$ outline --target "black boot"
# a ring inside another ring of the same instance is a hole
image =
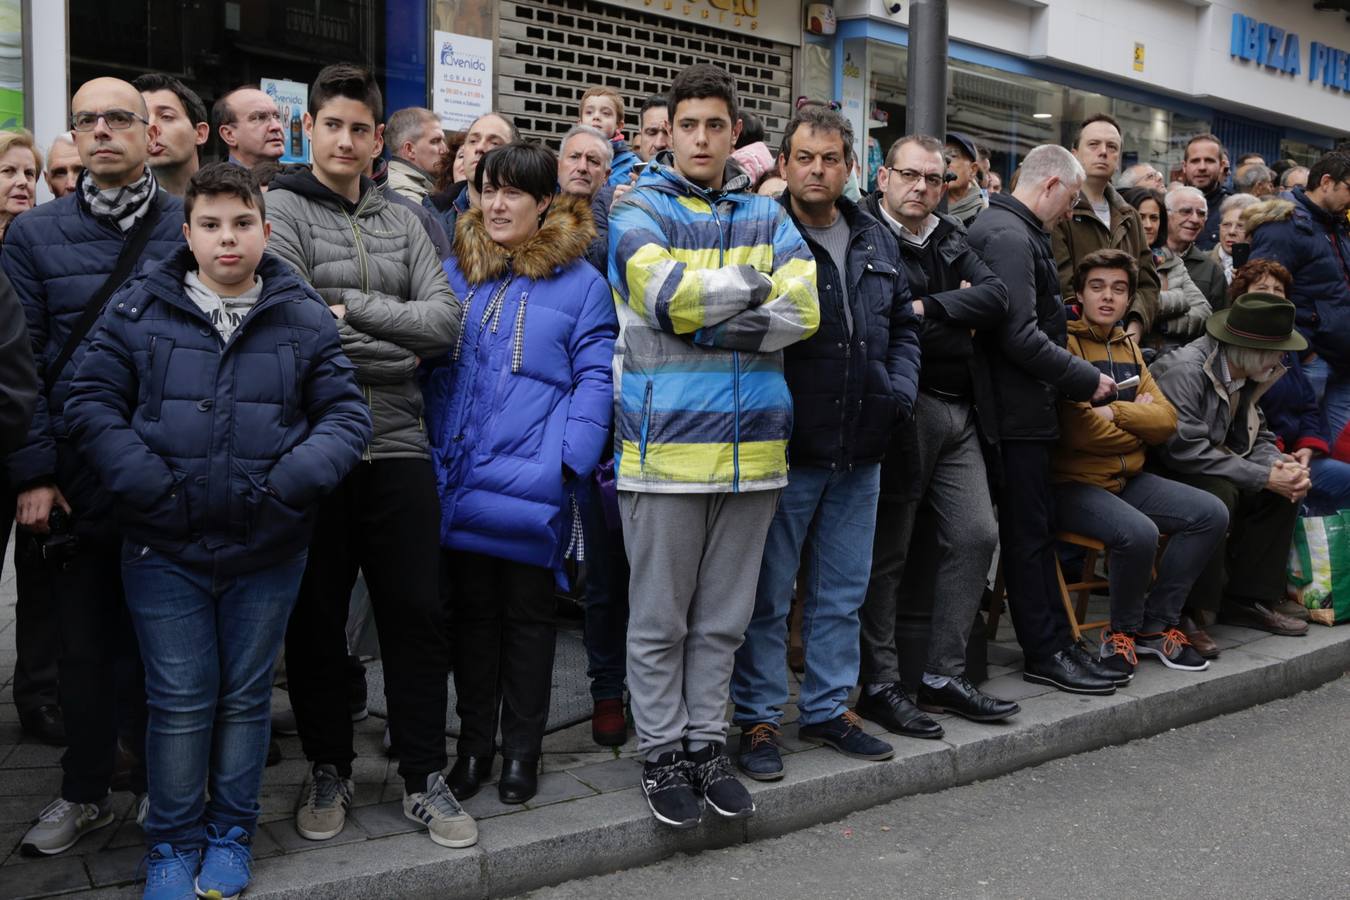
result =
[[[483,784],[490,776],[493,760],[493,754],[482,756],[458,756],[446,780],[452,794],[459,801],[467,800],[477,794]]]
[[[502,769],[498,782],[499,799],[505,804],[523,804],[537,794],[539,760],[535,759],[514,760],[504,758]]]

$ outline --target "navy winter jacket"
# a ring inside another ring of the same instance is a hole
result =
[[[1269,259],[1280,263],[1294,276],[1288,299],[1296,306],[1296,325],[1315,350],[1340,374],[1350,373],[1350,237],[1345,216],[1332,216],[1307,197],[1303,187],[1293,190],[1293,200],[1271,199],[1248,210],[1243,219],[1247,226],[1251,248],[1250,260]]]
[[[488,235],[479,209],[460,215],[455,241],[455,255],[444,264],[450,283],[465,308],[460,344],[447,356],[424,364],[428,433],[442,511],[440,541],[444,547],[546,568],[560,568],[565,549],[564,534],[573,517],[563,480],[590,474],[607,443],[613,408],[612,368],[617,327],[614,303],[607,283],[583,257],[595,233],[585,199],[556,196],[542,228],[508,255]]]
[[[786,191],[780,199],[815,257],[821,314],[818,332],[784,349],[784,373],[793,398],[793,426],[788,448],[789,464],[844,470],[881,461],[897,425],[911,417],[918,387],[920,360],[919,324],[895,239],[887,228],[846,197],[836,202],[850,229],[846,272],[839,273],[828,251],[817,244],[793,213]],[[848,331],[843,306],[845,293],[852,317],[853,329]]]
[[[15,218],[6,231],[0,263],[24,306],[30,340],[40,379],[37,403],[25,444],[7,458],[11,483],[18,489],[55,482],[73,508],[79,530],[112,534],[110,500],[69,442],[63,411],[70,381],[89,345],[97,322],[60,373],[49,372],[90,298],[112,273],[126,238],[114,225],[93,217],[80,190],[43,204]],[[183,247],[183,210],[181,200],[161,190],[154,201],[159,207],[159,218],[138,262],[138,273]]]
[[[1283,355],[1282,363],[1286,368],[1285,373],[1274,382],[1261,397],[1259,404],[1266,417],[1267,426],[1279,439],[1281,449],[1287,453],[1307,447],[1321,454],[1332,455],[1335,436],[1330,436],[1326,416],[1318,403],[1312,386],[1303,371],[1298,354],[1290,352]]]
[[[188,565],[246,573],[295,557],[309,545],[315,501],[332,490],[359,461],[373,429],[352,365],[341,349],[336,321],[318,295],[281,258],[265,253],[257,273],[263,280],[262,294],[226,344],[205,313],[184,293],[184,275],[196,263],[186,246],[172,258],[114,295],[74,380],[66,410],[72,434],[89,465],[115,499],[124,534]]]

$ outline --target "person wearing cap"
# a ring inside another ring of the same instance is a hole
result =
[[[1229,308],[1214,313],[1206,322],[1206,335],[1156,361],[1152,369],[1155,380],[1178,414],[1177,432],[1154,453],[1168,477],[1216,495],[1228,507],[1230,529],[1195,582],[1186,604],[1188,609],[1219,613],[1221,621],[1294,637],[1307,633],[1308,624],[1273,610],[1285,594],[1287,558],[1301,501],[1312,486],[1306,465],[1281,451],[1261,412],[1259,400],[1285,371],[1280,358],[1285,351],[1304,351],[1308,341],[1295,330],[1295,306],[1275,293],[1251,292],[1238,297]]]
[[[960,132],[949,132],[946,137],[946,154],[948,159],[946,201],[947,207],[945,211],[968,228],[987,203],[979,187],[976,177],[979,155],[976,145],[970,137]]]

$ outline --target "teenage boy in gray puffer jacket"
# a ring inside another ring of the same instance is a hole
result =
[[[439,587],[439,511],[416,371],[419,359],[447,353],[458,337],[461,313],[432,244],[414,214],[389,202],[364,173],[381,140],[382,97],[369,71],[341,63],[321,70],[312,88],[304,126],[311,135],[313,170],[274,178],[267,197],[273,250],[294,265],[328,303],[372,414],[375,434],[362,462],[321,505],[307,568],[286,637],[286,663],[296,724],[313,773],[296,811],[296,829],[307,840],[327,840],[341,832],[352,797],[353,732],[346,689],[348,599],[359,568],[365,572],[382,647],[392,740],[399,747],[405,816],[429,828],[433,842],[460,848],[476,842],[476,826],[457,805],[444,783],[448,645]]]

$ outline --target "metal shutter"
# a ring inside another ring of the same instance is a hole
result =
[[[736,78],[742,108],[761,118],[771,147],[776,146],[792,112],[793,46],[716,30],[691,22],[669,19],[587,0],[509,0],[500,4],[498,110],[513,117],[523,135],[554,146],[577,119],[580,96],[591,86],[607,85],[624,95],[626,106],[625,133],[631,136],[637,126],[637,110],[648,95],[665,91],[676,73],[687,66],[702,61],[722,66]]]

